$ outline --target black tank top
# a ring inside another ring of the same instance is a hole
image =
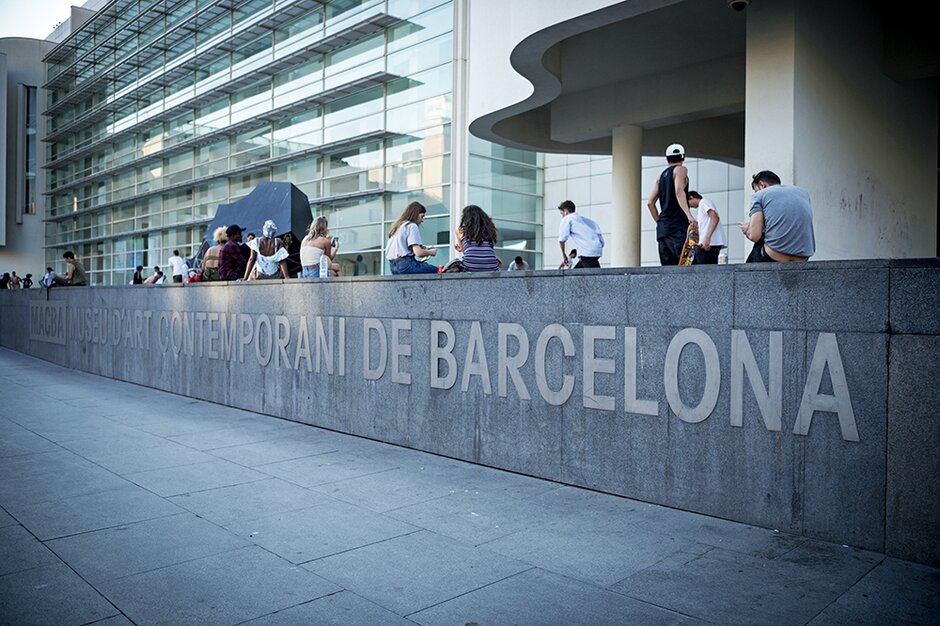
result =
[[[661,238],[680,231],[684,234],[688,228],[689,222],[677,199],[674,178],[674,171],[677,165],[672,165],[662,172],[659,179],[659,190],[660,216],[657,226],[657,238]],[[688,198],[688,178],[683,191]]]

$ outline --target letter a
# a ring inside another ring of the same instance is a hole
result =
[[[793,432],[799,435],[808,434],[815,411],[832,412],[837,413],[843,440],[860,442],[844,369],[835,333],[819,333],[804,389],[801,402]],[[827,365],[833,389],[833,395],[823,395],[818,392]]]

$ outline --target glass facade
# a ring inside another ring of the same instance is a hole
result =
[[[325,214],[341,243],[340,262],[348,274],[388,272],[382,254],[389,225],[411,199],[429,208],[422,235],[427,243],[450,245],[453,204],[451,159],[454,9],[451,2],[429,0],[114,0],[48,55],[46,92],[47,260],[57,261],[65,249],[73,249],[85,265],[94,284],[127,284],[136,265],[162,265],[174,248],[193,255],[218,205],[244,197],[261,181],[290,181],[309,196],[312,214]],[[540,266],[541,162],[538,155],[471,140],[468,198],[492,214],[501,232],[500,253],[506,263],[520,253],[535,267]]]

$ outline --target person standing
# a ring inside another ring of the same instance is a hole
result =
[[[570,267],[574,269],[589,268],[600,268],[599,259],[602,255],[605,241],[597,223],[590,219],[576,213],[576,206],[571,200],[565,200],[558,207],[562,217],[559,227],[559,243],[563,260],[560,267]],[[566,243],[570,240],[576,246],[580,254],[576,265],[572,265],[566,252]]]
[[[765,170],[753,175],[751,188],[756,192],[752,198],[748,219],[738,224],[746,238],[756,243],[746,262],[794,262],[807,261],[815,252],[815,244],[812,208],[808,192],[797,186],[784,186],[774,172]]]
[[[219,280],[226,281],[230,281],[239,280],[243,278],[247,264],[247,260],[243,254],[240,245],[242,238],[243,229],[235,223],[226,229],[228,239],[219,252],[219,260],[218,264],[219,276]]]
[[[657,225],[656,232],[661,266],[678,265],[689,227],[695,220],[690,211],[687,197],[688,189],[688,169],[684,166],[685,148],[680,144],[671,144],[665,151],[668,166],[659,176],[650,194],[647,205],[653,219]],[[655,208],[658,200],[660,211]]]
[[[12,271],[12,275],[10,279],[9,289],[17,289],[21,288],[21,278],[17,275],[15,271]]]
[[[410,202],[390,228],[386,250],[386,254],[392,274],[405,274],[438,273],[438,267],[429,263],[419,261],[419,260],[437,255],[437,248],[424,246],[420,237],[419,226],[423,223],[426,213],[426,208],[418,202]]]
[[[75,257],[73,251],[67,251],[62,255],[66,262],[66,277],[58,276],[53,277],[53,284],[61,286],[85,286],[88,284],[86,274],[83,266]]]
[[[143,266],[137,265],[132,280],[132,285],[143,285],[144,281],[142,274],[143,270]]]
[[[183,277],[186,271],[186,264],[184,260],[180,255],[178,250],[174,250],[172,256],[167,260],[171,270],[172,280],[175,283],[183,283]]]
[[[23,279],[22,286],[24,289],[28,289],[32,287],[33,282],[31,273],[27,273]]]
[[[694,264],[717,264],[720,251],[726,246],[723,231],[719,227],[720,218],[714,203],[704,198],[696,191],[689,191],[688,196],[689,205],[697,211],[696,217],[699,228],[699,245],[696,249],[694,256]]]

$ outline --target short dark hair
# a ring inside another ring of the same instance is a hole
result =
[[[576,207],[574,203],[570,200],[566,200],[558,205],[558,210],[567,210],[571,212],[576,212]]]
[[[174,256],[179,256],[179,252],[178,250],[174,250],[173,253]]]
[[[75,257],[74,252],[70,250],[68,251],[67,251],[63,254],[63,258],[68,259],[74,259]]]
[[[139,271],[143,270],[143,266],[138,265],[137,267],[136,265],[136,270]]]
[[[516,256],[514,260],[514,261],[517,265],[521,265],[524,262],[522,257],[520,256]]]
[[[667,163],[672,164],[677,164],[683,162],[685,159],[685,154],[679,155],[667,155],[666,160],[667,158]]]
[[[758,183],[763,182],[769,185],[777,185],[781,184],[781,179],[774,172],[767,170],[762,170],[752,176],[752,190]]]
[[[690,191],[686,195],[690,198],[703,199],[703,197],[696,191]]]

